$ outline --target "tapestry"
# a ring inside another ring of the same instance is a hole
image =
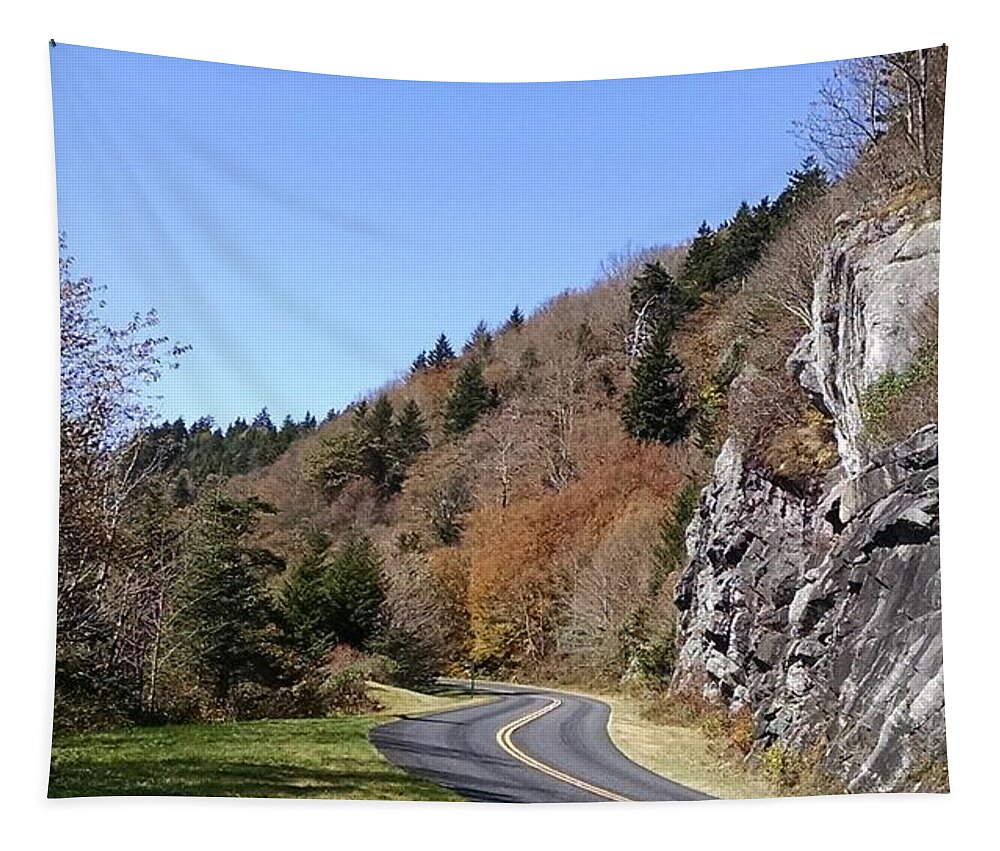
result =
[[[937,312],[946,47],[829,62],[684,76],[527,83],[426,82],[287,72],[51,43],[61,327],[60,500],[55,698],[49,797],[172,795],[518,802],[674,801],[948,789],[940,588],[937,399]]]

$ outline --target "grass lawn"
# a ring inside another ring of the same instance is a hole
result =
[[[368,730],[399,715],[434,711],[471,704],[471,699],[461,695],[425,695],[384,686],[372,686],[373,696],[385,707],[380,712],[361,716],[133,728],[110,732],[76,734],[57,737],[53,746],[49,788],[49,797],[73,797],[119,795],[168,795],[457,801],[462,799],[444,788],[410,776],[383,759],[368,741]]]

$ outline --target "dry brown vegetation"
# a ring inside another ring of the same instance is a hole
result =
[[[606,265],[604,279],[587,289],[562,293],[543,306],[520,327],[496,332],[486,361],[485,378],[499,393],[500,403],[461,438],[448,437],[442,429],[443,408],[462,358],[444,369],[423,369],[380,390],[398,410],[409,399],[417,401],[428,423],[431,448],[416,458],[399,493],[384,501],[366,481],[353,482],[328,501],[303,471],[322,440],[350,428],[350,415],[339,416],[296,444],[270,467],[231,482],[239,494],[256,494],[278,510],[262,520],[257,540],[294,564],[309,552],[319,534],[335,540],[352,530],[362,530],[376,541],[385,558],[389,604],[396,618],[435,637],[457,664],[470,659],[495,668],[538,665],[551,654],[572,655],[578,664],[619,676],[630,664],[624,649],[633,620],[646,632],[673,632],[673,613],[667,589],[650,604],[651,554],[661,518],[680,485],[705,466],[705,459],[690,447],[667,448],[636,443],[620,427],[619,396],[627,385],[630,334],[629,285],[642,263],[655,258],[676,269],[685,249],[667,249],[613,256]],[[458,529],[456,543],[442,541],[440,524]]]

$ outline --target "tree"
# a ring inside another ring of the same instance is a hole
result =
[[[426,425],[418,404],[415,400],[409,399],[405,404],[397,419],[395,429],[396,433],[397,453],[401,464],[405,467],[411,463],[415,456],[429,447],[430,443],[428,438]]]
[[[788,183],[774,204],[775,210],[782,220],[787,220],[793,210],[810,203],[823,196],[829,190],[829,180],[825,169],[819,165],[814,156],[809,155],[802,162],[798,168],[788,173]]]
[[[411,363],[411,373],[418,373],[427,368],[428,366],[428,355],[426,351],[421,351]]]
[[[626,431],[638,440],[672,443],[685,437],[691,415],[686,406],[681,364],[671,350],[671,328],[662,322],[632,368],[632,384],[623,397],[622,420]]]
[[[681,283],[696,293],[712,290],[720,281],[719,257],[716,243],[717,237],[713,229],[708,225],[707,221],[703,221],[692,244],[685,257],[679,275]]]
[[[485,381],[483,365],[480,359],[474,357],[465,362],[456,376],[451,393],[446,401],[444,412],[444,431],[452,436],[466,433],[477,421],[483,412],[489,407],[491,399],[489,389]]]
[[[427,354],[426,361],[428,366],[435,369],[441,369],[447,366],[455,360],[455,355],[446,335],[442,333],[437,340],[433,349]]]
[[[227,701],[236,685],[247,682],[268,685],[278,685],[284,673],[279,645],[280,634],[276,611],[265,585],[266,577],[284,566],[270,551],[248,546],[247,539],[256,526],[260,513],[274,510],[255,498],[242,500],[231,497],[218,490],[210,490],[200,498],[195,508],[195,519],[187,540],[186,553],[189,575],[183,618],[192,636],[192,649],[204,682],[220,700]]]
[[[305,560],[290,580],[282,595],[283,609],[291,631],[300,647],[311,656],[317,657],[334,644],[343,643],[359,648],[366,646],[379,632],[381,611],[385,600],[381,560],[371,540],[363,535],[351,538],[330,553],[313,555]]]
[[[515,305],[510,314],[504,329],[520,330],[524,323],[524,317],[518,305]]]
[[[831,78],[824,83],[806,120],[796,125],[799,133],[822,157],[835,175],[844,176],[864,153],[871,152],[878,156],[882,138],[895,136],[902,139],[909,154],[902,166],[903,177],[918,176],[935,179],[940,177],[947,48],[940,47],[848,60],[837,64]]]
[[[659,593],[666,578],[683,567],[686,556],[686,530],[693,517],[698,504],[699,491],[695,482],[688,482],[681,489],[676,496],[673,504],[661,522],[656,543],[653,548],[653,571],[650,584],[651,596],[656,597]]]
[[[463,348],[463,354],[472,354],[478,357],[487,358],[493,345],[493,338],[484,320],[480,320],[477,324]]]
[[[630,351],[633,360],[637,357],[656,328],[662,325],[671,329],[675,327],[685,312],[693,306],[693,299],[673,278],[659,260],[645,263],[641,272],[634,277],[630,293],[630,301],[633,324]]]
[[[82,726],[127,716],[139,707],[146,642],[134,643],[126,653],[125,626],[145,618],[148,595],[146,551],[128,544],[134,536],[128,527],[147,491],[156,483],[157,465],[145,452],[150,415],[147,392],[165,368],[173,367],[186,348],[170,344],[166,337],[148,336],[158,322],[155,312],[137,316],[118,329],[102,323],[93,280],[74,276],[64,236],[60,234],[60,479],[56,661],[56,726]]]
[[[456,474],[448,477],[434,488],[426,504],[426,511],[432,528],[439,541],[447,546],[457,543],[460,539],[464,530],[464,514],[469,510],[471,503],[471,493],[465,478]]]
[[[317,449],[306,460],[306,475],[332,499],[352,480],[364,478],[372,482],[381,498],[386,500],[399,491],[414,457],[429,445],[424,421],[417,404],[410,399],[398,418],[394,418],[394,409],[387,396],[382,395],[373,405],[363,402],[355,406],[352,427],[348,432],[324,438]]]
[[[356,427],[360,452],[360,473],[374,483],[383,497],[387,497],[398,490],[402,480],[402,476],[397,464],[396,437],[394,426],[394,408],[387,396],[381,395],[371,407],[362,413],[360,407]]]

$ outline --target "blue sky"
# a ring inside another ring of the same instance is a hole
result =
[[[591,283],[608,253],[625,247],[675,243],[690,237],[703,219],[717,225],[743,201],[777,194],[804,153],[790,131],[792,120],[803,117],[832,65],[818,64],[703,75],[537,84],[411,82],[319,75],[173,59],[59,44],[52,56],[59,222],[82,273],[104,286],[109,321],[120,321],[135,311],[158,310],[162,332],[193,348],[158,385],[160,413],[165,417],[211,415],[222,424],[267,406],[273,418],[339,407],[397,375],[443,331],[458,345],[480,318],[498,325],[516,303],[526,312],[565,289]]]

